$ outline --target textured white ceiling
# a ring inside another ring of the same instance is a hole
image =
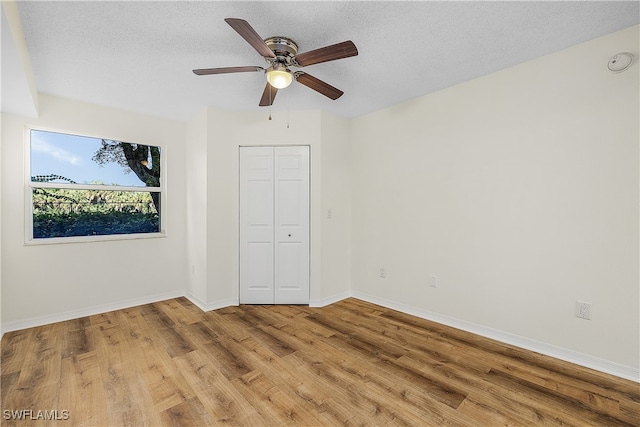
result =
[[[279,92],[273,109],[322,109],[346,117],[358,116],[500,70],[640,23],[639,2],[549,2],[389,2],[321,1],[312,2],[116,1],[45,2],[25,1],[18,4],[38,91],[170,118],[188,119],[206,105],[233,111],[256,111],[265,83],[263,73],[249,73],[197,76],[190,71],[195,68],[255,65],[264,66],[264,60],[222,19],[229,17],[246,19],[263,38],[280,34],[294,39],[302,52],[351,39],[359,49],[359,56],[307,67],[305,71],[343,90],[345,94],[334,102],[298,83]]]

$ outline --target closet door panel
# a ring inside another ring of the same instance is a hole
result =
[[[274,169],[273,147],[241,147],[240,152],[240,292],[240,302],[244,304],[274,304]]]
[[[309,298],[309,163],[309,147],[275,147],[275,258],[276,262],[275,277],[275,304],[309,304]]]
[[[240,155],[240,302],[244,304],[309,304],[310,234],[309,229],[309,180],[309,147],[241,147]]]

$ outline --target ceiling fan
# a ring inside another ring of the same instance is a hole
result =
[[[298,45],[290,38],[278,36],[262,39],[246,20],[234,18],[226,18],[225,21],[257,51],[269,65],[265,68],[258,66],[225,67],[219,68],[195,69],[192,71],[197,75],[202,75],[265,71],[267,82],[258,106],[268,106],[272,105],[278,90],[288,87],[294,79],[298,82],[334,100],[343,95],[342,91],[315,77],[303,71],[291,72],[290,67],[302,67],[359,55],[357,49],[352,41],[347,41],[298,54]]]

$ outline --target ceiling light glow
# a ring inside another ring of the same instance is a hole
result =
[[[266,77],[269,84],[275,88],[279,89],[283,89],[289,86],[293,80],[291,72],[281,65],[276,65],[266,71]]]

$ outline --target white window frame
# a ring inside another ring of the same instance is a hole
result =
[[[25,186],[24,245],[42,245],[127,240],[158,238],[166,237],[167,206],[166,175],[167,151],[165,146],[155,143],[137,142],[122,140],[130,143],[160,147],[161,153],[160,187],[125,186],[84,184],[73,184],[42,182],[31,182],[31,131],[39,131],[91,138],[121,141],[121,138],[112,138],[77,132],[60,130],[37,126],[25,126],[24,135],[24,164]],[[79,190],[99,190],[137,192],[160,192],[161,207],[160,218],[160,231],[153,233],[140,233],[82,236],[42,238],[37,239],[33,237],[33,188],[49,188]]]

